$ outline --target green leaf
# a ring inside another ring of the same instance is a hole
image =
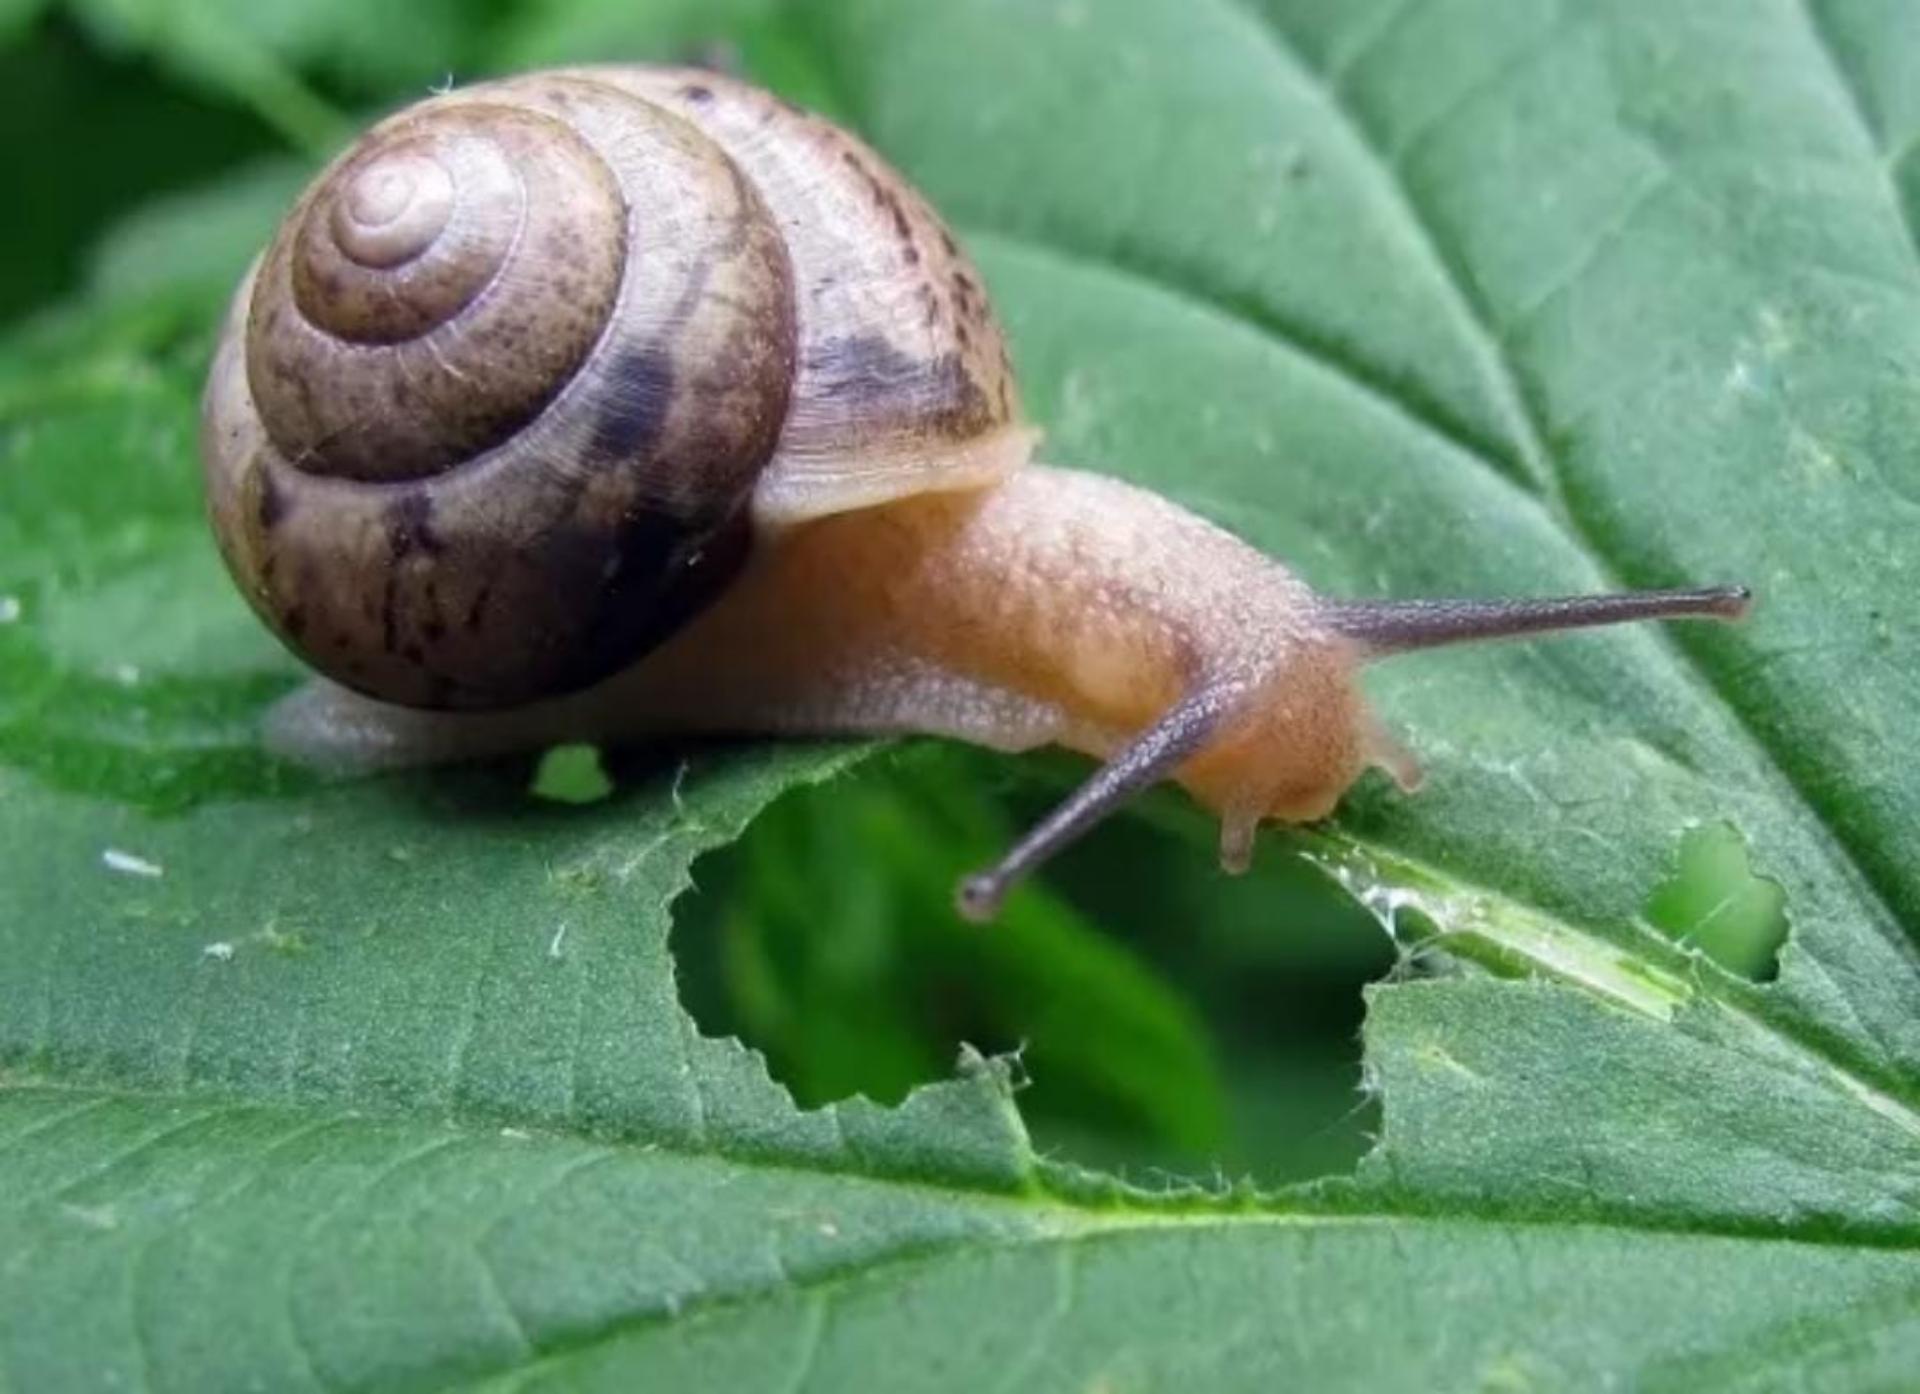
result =
[[[0,13],[0,88],[9,94],[0,107],[0,143],[7,151],[9,200],[32,213],[9,226],[6,257],[0,260],[0,322],[55,304],[71,293],[89,243],[118,216],[158,195],[213,175],[236,160],[263,153],[273,139],[249,114],[178,89],[141,64],[103,56],[60,21],[26,24],[18,37],[7,34],[9,18]]]
[[[304,14],[321,17],[322,9],[268,4],[239,5],[213,0],[67,0],[67,11],[110,51],[145,56],[188,83],[252,111],[291,143],[319,156],[348,134],[341,116],[302,79],[297,60],[326,50],[328,44],[350,30],[326,22],[286,30],[278,21]]]
[[[251,108],[296,144],[322,148],[351,133],[312,85],[313,77],[354,98],[419,95],[423,86],[468,78],[486,55],[497,19],[515,0],[411,0],[403,6],[371,0],[177,0],[63,0],[66,11],[105,47],[144,55],[189,82]]]
[[[48,0],[0,0],[0,44],[12,43],[29,30],[47,7]]]
[[[1901,600],[1919,505],[1919,33],[1892,0],[1251,3],[822,0],[715,12],[569,1],[523,21],[499,54],[573,56],[620,11],[659,56],[710,38],[855,123],[951,213],[992,281],[1050,457],[1147,481],[1344,594],[1515,592],[1739,578],[1762,597],[1748,627],[1622,633],[1403,660],[1374,675],[1379,707],[1429,767],[1418,798],[1365,783],[1328,827],[1274,836],[1267,858],[1307,858],[1394,934],[1405,969],[1368,993],[1364,1062],[1380,1135],[1354,1174],[1289,1187],[1171,1182],[1149,1192],[1036,1146],[1024,1110],[1056,1081],[1189,1143],[1234,1095],[1230,991],[1094,932],[1159,911],[1214,960],[1291,931],[1298,910],[1229,928],[1194,814],[1163,797],[1014,909],[990,946],[905,927],[997,819],[928,774],[838,782],[865,748],[792,744],[649,752],[590,802],[540,797],[529,766],[330,782],[262,755],[254,723],[296,677],[222,577],[198,515],[194,403],[220,295],[278,195],[249,177],[147,216],[100,256],[89,297],[0,345],[0,1387],[753,1387],[1152,1388],[1899,1387],[1920,1364],[1920,774],[1887,757],[1920,722],[1919,654]],[[1700,828],[1725,828],[1783,897],[1788,936],[1767,983],[1722,967],[1661,898]],[[861,996],[918,942],[1015,1037],[1078,992],[1077,1043],[1030,1050],[1031,1097],[1010,1061],[965,1051],[949,1078],[903,1093],[930,1054],[921,1011]],[[719,893],[682,930],[735,934],[731,1005],[816,1106],[799,1107],[752,1049],[696,1028],[677,987],[669,907],[744,832]],[[850,1079],[887,1078],[889,1103],[836,1096]]]
[[[204,315],[204,306],[230,293],[276,223],[312,174],[304,162],[282,158],[241,166],[208,183],[153,200],[116,225],[91,251],[87,284],[95,299],[109,303],[169,298],[188,300]]]

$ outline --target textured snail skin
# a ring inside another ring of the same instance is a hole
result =
[[[362,768],[469,758],[586,737],[622,743],[662,731],[937,734],[1009,751],[1057,743],[1106,759],[1187,692],[1203,686],[1232,693],[1231,709],[1205,748],[1174,776],[1223,821],[1223,858],[1241,866],[1258,820],[1320,818],[1371,760],[1411,787],[1418,770],[1368,716],[1356,682],[1360,650],[1318,622],[1315,597],[1282,567],[1239,540],[1156,495],[1107,477],[1033,464],[990,488],[929,494],[814,521],[781,537],[707,610],[644,662],[584,694],[508,713],[419,713],[378,706],[332,686],[309,689],[277,712],[276,742],[314,762]]]
[[[1329,602],[1279,564],[1162,498],[1108,478],[1029,462],[1037,434],[1023,422],[1002,339],[975,270],[924,200],[855,137],[749,86],[709,73],[624,67],[538,73],[434,98],[383,123],[320,175],[240,290],[206,392],[203,431],[210,513],[227,563],[254,607],[287,644],[329,676],[285,700],[269,720],[273,745],[315,763],[363,768],[471,758],[569,740],[634,741],[669,732],[926,732],[1011,751],[1055,742],[1099,757],[1102,768],[991,873],[963,885],[962,910],[987,915],[1017,877],[1143,785],[1171,775],[1222,818],[1222,863],[1243,867],[1260,820],[1320,818],[1370,762],[1411,789],[1420,771],[1368,713],[1356,677],[1364,660],[1433,644],[1643,618],[1737,617],[1747,600],[1737,589],[1515,602]]]

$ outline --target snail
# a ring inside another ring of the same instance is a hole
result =
[[[1356,679],[1364,662],[1433,645],[1635,620],[1741,616],[1750,598],[1739,586],[1515,601],[1329,600],[1238,538],[1156,495],[1112,478],[1039,463],[982,277],[924,199],[861,140],[742,81],[700,70],[619,66],[542,71],[436,95],[381,122],[318,175],[239,287],[210,371],[201,432],[210,515],[226,565],[265,624],[325,677],[285,699],[269,719],[269,743],[313,762],[370,767],[470,758],[573,740],[631,741],[674,733],[931,733],[1011,752],[1054,743],[1095,756],[1099,769],[991,868],[960,882],[960,910],[989,917],[1015,881],[1144,787],[1171,776],[1220,819],[1222,865],[1243,869],[1260,822],[1321,819],[1369,765],[1414,789],[1419,766],[1369,713]]]

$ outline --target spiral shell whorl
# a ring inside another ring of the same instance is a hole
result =
[[[333,241],[348,259],[363,267],[388,268],[405,264],[428,250],[445,229],[453,207],[455,184],[449,169],[429,152],[388,151],[367,161],[341,184],[345,187],[333,198],[329,221]]]
[[[380,128],[320,182],[268,254],[249,338],[248,369],[274,442],[303,471],[360,479],[407,479],[431,475],[498,442],[529,421],[578,370],[611,313],[624,271],[626,210],[617,177],[568,125],[544,115],[490,103],[434,108]]]
[[[380,125],[328,169],[297,205],[243,292],[207,394],[203,431],[211,507],[225,556],[256,608],[292,647],[334,678],[388,700],[427,706],[500,706],[581,686],[632,660],[740,563],[747,499],[785,420],[797,337],[789,264],[773,218],[725,153],[679,117],[587,79],[536,75],[435,98]]]

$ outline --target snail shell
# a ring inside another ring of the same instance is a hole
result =
[[[330,165],[301,198],[236,296],[207,390],[202,434],[211,512],[224,558],[253,606],[288,645],[339,682],[394,703],[434,707],[500,707],[583,687],[631,663],[679,627],[747,564],[752,543],[818,517],[932,491],[981,486],[1022,465],[1031,451],[1004,350],[977,272],[912,188],[859,140],[752,87],[707,73],[626,67],[551,71],[442,94],[386,120]]]

